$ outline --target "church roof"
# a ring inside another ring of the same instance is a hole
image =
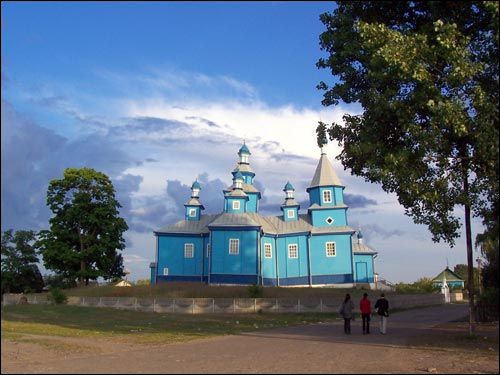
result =
[[[242,183],[242,190],[246,193],[260,193],[254,186],[250,184]],[[226,190],[227,191],[231,191],[235,189],[234,185],[230,185]]]
[[[333,206],[321,206],[315,203],[308,208],[309,209],[316,209],[325,210],[339,208],[348,208],[348,206],[343,203],[338,204]]]
[[[193,182],[191,189],[200,189],[201,191],[201,186],[199,182],[196,179],[195,182]]]
[[[370,247],[363,243],[355,242],[353,240],[353,252],[356,253],[374,254],[378,253],[376,251],[370,248]]]
[[[245,190],[240,189],[236,189],[232,188],[234,189],[225,194],[225,196],[236,197],[247,197],[247,194],[243,191]]]
[[[434,278],[433,277],[432,281],[442,281],[446,276],[446,281],[464,281],[462,278],[452,271],[451,271],[447,266],[445,270],[444,270],[438,275]]]
[[[320,186],[331,186],[333,185],[338,186],[342,186],[340,181],[325,153],[322,153],[314,175],[310,185],[308,188],[309,189]]]
[[[292,184],[288,181],[284,187],[283,191],[291,190],[295,190]]]
[[[185,206],[189,205],[190,206],[203,206],[199,201],[199,199],[195,197],[196,198],[191,197],[185,204]]]
[[[155,232],[156,233],[169,233],[192,234],[196,234],[209,233],[208,224],[222,214],[218,214],[216,215],[202,215],[199,221],[193,220],[182,220],[175,223],[167,226]]]
[[[251,154],[248,148],[245,143],[244,143],[240,149],[238,153],[238,154],[242,154],[245,153],[250,155]]]
[[[253,170],[252,169],[249,164],[243,163],[237,163],[237,164],[234,170],[233,169],[233,174],[237,172],[237,171],[244,172],[248,172],[254,174]]]
[[[293,198],[288,198],[286,199],[285,200],[285,201],[282,206],[297,206],[300,204]]]
[[[240,213],[242,214],[234,213],[223,213],[214,220],[208,225],[209,227],[218,226],[223,226],[227,227],[236,226],[249,226],[260,227],[259,223],[254,220],[248,213]]]

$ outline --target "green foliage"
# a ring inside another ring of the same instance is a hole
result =
[[[419,279],[415,282],[410,284],[406,283],[402,283],[402,282],[395,284],[396,292],[402,294],[425,293],[434,293],[439,291],[439,288],[434,286],[432,282],[432,279],[424,277]]]
[[[49,300],[56,304],[64,304],[66,303],[68,298],[64,292],[61,289],[57,288],[51,288],[49,291],[49,297],[48,295]]]
[[[264,290],[262,286],[253,284],[255,285],[250,285],[248,288],[248,294],[250,298],[262,298],[264,294]]]
[[[477,301],[476,307],[477,309],[477,317],[479,321],[498,321],[499,311],[499,291],[498,286],[495,287],[487,288],[480,295]]]
[[[46,277],[46,283],[49,288],[55,288],[64,289],[75,288],[77,285],[74,278],[68,278],[63,275],[60,275],[56,274],[54,275],[50,275]]]
[[[20,230],[13,233],[12,229],[2,232],[1,249],[1,289],[2,293],[8,292],[17,293],[25,292],[26,290],[41,292],[44,285],[42,276],[36,264],[38,261],[36,250],[33,244],[36,239],[36,233],[33,231]]]
[[[480,248],[483,259],[483,262],[481,266],[481,273],[480,273],[482,284],[485,289],[490,288],[496,288],[500,285],[499,272],[499,239],[498,222],[492,221],[485,231],[476,237],[476,247]]]
[[[119,215],[120,204],[115,198],[115,191],[111,181],[106,175],[90,168],[69,168],[64,171],[63,179],[50,181],[47,193],[47,204],[54,215],[49,221],[51,230],[40,231],[40,239],[37,244],[40,248],[43,256],[45,266],[68,279],[79,279],[81,284],[88,284],[90,280],[95,280],[99,277],[110,279],[123,276],[123,257],[118,251],[124,250],[125,244],[123,234],[128,228],[127,224]]]
[[[140,279],[135,282],[135,285],[139,286],[142,285],[150,285],[150,279]]]
[[[468,266],[465,264],[456,264],[453,270],[454,274],[455,273],[461,278],[464,280],[464,284],[466,289],[469,289],[467,288],[468,282]],[[476,284],[479,280],[479,269],[475,267],[473,269],[473,276]]]
[[[335,11],[320,16],[327,30],[320,35],[320,47],[328,53],[328,57],[319,59],[317,67],[329,69],[339,79],[330,87],[323,81],[317,87],[325,92],[322,104],[335,106],[341,100],[347,103],[360,103],[364,110],[362,115],[344,115],[345,124],[334,123],[328,127],[322,123],[318,129],[318,144],[323,143],[325,134],[343,146],[339,159],[353,174],[364,177],[367,181],[380,183],[385,191],[397,194],[399,202],[416,223],[427,225],[435,241],[443,240],[453,245],[460,232],[460,220],[455,214],[455,207],[459,205],[471,208],[474,215],[483,219],[493,211],[492,216],[497,223],[499,140],[498,113],[498,2],[354,2],[340,1]]]

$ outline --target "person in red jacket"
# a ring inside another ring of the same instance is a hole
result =
[[[363,297],[360,301],[360,310],[362,318],[363,326],[363,334],[368,334],[370,333],[369,326],[371,315],[371,303],[369,299],[368,298],[368,294],[364,292]]]

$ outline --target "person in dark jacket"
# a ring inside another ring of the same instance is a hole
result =
[[[341,305],[339,310],[339,314],[344,318],[344,330],[345,334],[351,334],[351,329],[350,322],[353,317],[354,304],[351,299],[350,294],[346,294],[345,299]]]
[[[388,315],[389,317],[389,303],[385,298],[385,297],[384,293],[382,293],[380,298],[376,301],[374,308],[377,309],[377,312],[380,317],[380,333],[382,334],[386,334],[387,320]]]
[[[370,332],[369,325],[370,327],[371,311],[371,303],[369,299],[368,298],[368,294],[364,292],[363,297],[360,301],[360,313],[361,311],[362,320],[363,334],[369,334]]]

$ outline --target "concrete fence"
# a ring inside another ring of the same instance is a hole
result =
[[[103,307],[141,311],[168,313],[199,314],[206,313],[255,313],[260,311],[265,312],[293,313],[320,312],[337,312],[343,300],[343,296],[327,298],[202,298],[158,298],[108,297],[68,297],[68,305],[99,307]],[[443,294],[417,294],[415,295],[387,295],[391,309],[400,308],[406,308],[445,303]],[[47,294],[26,294],[27,304],[50,304]],[[19,304],[22,294],[5,294],[2,301],[3,305]],[[378,296],[372,296],[372,307]],[[359,306],[358,301],[354,300],[355,306]]]

